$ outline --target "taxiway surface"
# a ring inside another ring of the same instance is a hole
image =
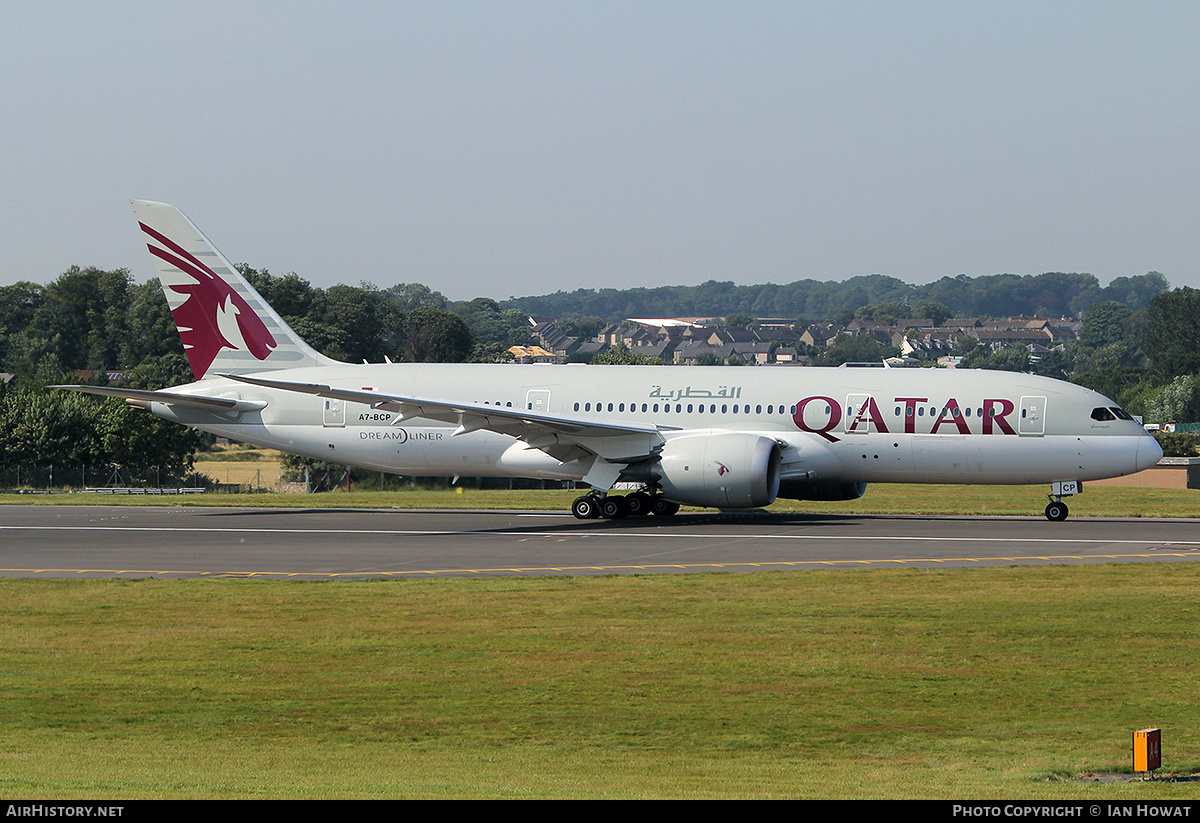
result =
[[[736,514],[681,514],[671,518],[641,518],[618,521],[577,521],[567,513],[537,512],[42,506],[0,505],[0,576],[47,577],[244,577],[321,579],[499,575],[604,574],[821,568],[950,567],[1051,563],[1190,561],[1200,559],[1200,539],[1195,520],[1075,519],[1053,524],[1041,518],[826,515],[760,513]]]

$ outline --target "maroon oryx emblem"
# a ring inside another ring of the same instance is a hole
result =
[[[201,379],[222,349],[246,350],[259,360],[265,360],[277,344],[260,318],[239,294],[205,264],[167,237],[143,223],[139,223],[143,231],[165,248],[148,243],[148,250],[154,255],[193,278],[195,283],[169,286],[172,291],[186,296],[186,300],[171,312],[176,324],[195,377]]]

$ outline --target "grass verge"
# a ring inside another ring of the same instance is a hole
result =
[[[88,494],[47,495],[13,494],[0,495],[0,503],[98,505],[234,506],[309,508],[488,509],[550,510],[569,511],[571,501],[583,492],[566,490],[478,490],[466,488],[461,490],[358,491],[315,494],[210,494],[179,496],[127,496]],[[1041,516],[1047,501],[1048,486],[986,486],[879,484],[869,486],[865,496],[856,501],[832,502],[778,500],[767,511],[870,514],[994,515]],[[1083,494],[1068,499],[1072,517],[1200,517],[1200,491],[1190,490],[1100,486],[1086,486]]]

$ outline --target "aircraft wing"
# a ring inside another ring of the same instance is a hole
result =
[[[265,407],[266,403],[262,401],[248,401],[229,398],[187,394],[171,392],[128,389],[116,387],[81,385],[56,385],[49,388],[75,391],[95,395],[120,398],[140,403],[155,402],[192,407],[212,411],[242,412],[259,410]]]
[[[326,385],[273,380],[245,375],[226,374],[221,376],[249,384],[364,404],[398,414],[393,425],[415,418],[422,418],[456,425],[453,436],[483,429],[515,437],[563,462],[567,462],[592,455],[614,462],[636,460],[646,457],[665,442],[661,431],[674,428],[630,421],[608,422],[541,413],[523,409],[428,398],[384,394],[378,392],[337,388]]]

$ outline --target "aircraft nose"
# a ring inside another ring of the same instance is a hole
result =
[[[1138,438],[1138,446],[1136,458],[1136,471],[1141,471],[1150,468],[1157,464],[1163,455],[1163,451],[1157,440],[1152,436],[1148,436]]]

